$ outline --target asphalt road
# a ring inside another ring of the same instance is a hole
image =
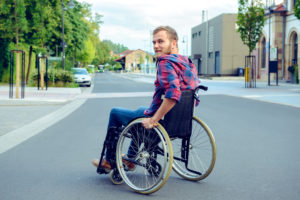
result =
[[[139,199],[220,199],[225,200],[274,199],[298,199],[300,194],[300,161],[299,157],[300,151],[299,145],[300,141],[299,128],[300,108],[236,97],[216,94],[202,96],[200,104],[195,113],[208,124],[214,133],[217,145],[217,163],[212,173],[206,180],[195,183],[183,180],[173,173],[164,187],[156,193],[146,196],[132,192],[125,184],[118,186],[112,185],[107,175],[98,175],[95,168],[91,164],[91,159],[99,156],[105,134],[110,109],[117,106],[135,109],[140,105],[150,105],[151,96],[139,97],[125,97],[97,98],[97,94],[116,92],[120,93],[129,92],[150,92],[154,89],[153,84],[137,82],[104,73],[95,75],[94,98],[90,98],[72,114],[35,136],[5,153],[0,154],[0,200],[7,200],[32,200],[105,199]]]

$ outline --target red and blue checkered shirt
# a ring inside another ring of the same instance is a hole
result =
[[[160,106],[162,102],[162,94],[166,98],[173,99],[179,102],[181,97],[181,91],[188,90],[193,90],[199,85],[200,81],[197,75],[197,70],[195,66],[192,62],[188,57],[177,54],[172,54],[170,55],[164,55],[158,58],[157,63],[157,74],[155,82],[155,91],[152,102],[150,106],[144,113],[145,115],[150,116],[154,115]]]

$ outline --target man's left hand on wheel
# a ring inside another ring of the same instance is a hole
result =
[[[151,129],[156,126],[158,126],[158,123],[153,123],[151,119],[152,118],[147,118],[143,119],[142,123],[143,127],[147,129]]]

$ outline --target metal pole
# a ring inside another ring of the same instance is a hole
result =
[[[206,43],[205,47],[206,45],[206,50],[205,54],[206,54],[205,56],[206,60],[206,76],[208,73],[208,49],[209,41],[208,43],[209,37],[208,33],[209,35],[208,26],[208,10],[206,10]]]
[[[286,79],[285,78],[285,41],[286,25],[286,12],[283,16],[283,35],[282,39],[283,37],[282,42],[282,80]]]
[[[186,49],[187,53],[187,58],[189,56],[188,51],[188,34],[187,36],[186,47],[187,51]]]
[[[270,87],[270,50],[271,44],[270,46],[271,31],[271,7],[269,7],[269,37],[268,52],[268,84]]]
[[[65,69],[65,46],[64,42],[65,44],[64,35],[64,7],[65,9],[64,5],[63,0],[61,1],[62,5],[62,66],[64,71]]]

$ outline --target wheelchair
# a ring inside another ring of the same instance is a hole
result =
[[[214,137],[208,126],[202,121],[193,115],[195,100],[199,101],[199,90],[207,90],[207,87],[200,85],[194,90],[183,91],[180,102],[175,105],[156,126],[151,129],[145,129],[142,125],[143,118],[136,119],[130,122],[126,127],[115,129],[113,134],[107,134],[101,155],[100,162],[101,163],[105,152],[109,147],[113,154],[113,159],[109,160],[113,169],[109,172],[111,181],[115,184],[120,184],[124,182],[132,189],[138,193],[149,194],[157,191],[165,184],[169,177],[172,168],[178,175],[187,180],[194,181],[199,181],[205,178],[210,174],[214,167],[216,159],[216,146]],[[129,169],[125,163],[127,161],[134,163],[134,169]],[[98,174],[108,173],[99,166],[97,170]]]

